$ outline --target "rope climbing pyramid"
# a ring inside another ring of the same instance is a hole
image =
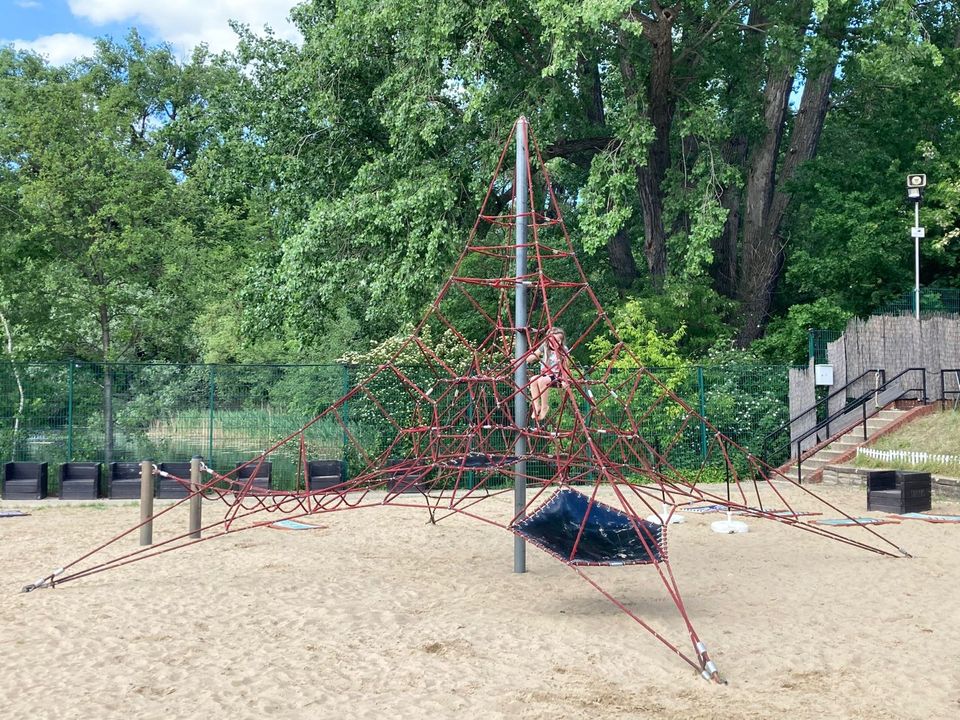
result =
[[[89,563],[141,524],[27,588],[48,587],[222,535],[332,511],[384,505],[425,509],[434,523],[455,515],[477,519],[512,532],[521,548],[526,540],[564,563],[705,678],[720,681],[720,675],[689,618],[671,566],[666,537],[676,511],[706,503],[743,515],[762,518],[883,555],[906,555],[871,527],[858,528],[866,541],[805,520],[812,505],[850,517],[805,487],[782,475],[727,438],[637,360],[618,334],[589,284],[564,223],[562,209],[537,144],[520,117],[507,140],[466,245],[430,308],[394,354],[308,423],[246,464],[255,469],[279,455],[296,460],[296,490],[268,490],[252,483],[257,472],[220,474],[209,468],[199,486],[177,477],[189,490],[178,505],[196,498],[222,503],[226,512],[197,533],[181,535],[95,564]],[[601,587],[592,566],[640,566],[644,578],[658,577],[679,615],[682,630],[656,627]],[[336,466],[319,483],[310,470],[317,456]],[[513,511],[506,516],[490,499],[513,494]],[[515,145],[517,161],[511,167],[506,158]],[[705,483],[719,472],[727,483]],[[590,357],[588,368],[575,359]]]

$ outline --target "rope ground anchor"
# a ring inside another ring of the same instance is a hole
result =
[[[40,588],[47,587],[53,587],[55,578],[64,572],[64,568],[61,567],[56,569],[50,574],[31,584],[26,585],[21,589],[24,594]]]
[[[726,680],[722,679],[715,664],[710,658],[704,643],[698,640],[695,645],[701,665],[701,674],[704,679],[720,684],[726,684]]]

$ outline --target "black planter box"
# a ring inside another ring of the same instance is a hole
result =
[[[306,487],[307,491],[325,490],[342,484],[345,478],[344,465],[341,460],[313,460],[307,462],[306,481]]]
[[[254,461],[247,465],[239,464],[238,463],[234,481],[242,487],[253,478],[248,491],[255,493],[269,491],[272,487],[272,461],[264,461],[258,465],[258,461]],[[237,486],[237,491],[241,488]]]
[[[101,464],[92,462],[72,462],[60,464],[59,472],[59,498],[64,499],[95,499],[100,497]]]
[[[19,462],[6,462],[4,466],[2,489],[0,493],[3,499],[20,500],[46,499],[48,492],[48,482],[47,463]]]
[[[883,511],[898,514],[927,511],[931,509],[931,475],[927,473],[896,471],[872,471],[867,474],[867,510]]]
[[[179,499],[187,497],[189,493],[188,487],[177,480],[158,475],[156,487],[156,497],[163,499]],[[191,462],[165,462],[159,464],[159,470],[168,473],[189,483],[191,476]]]
[[[139,499],[141,492],[141,464],[137,462],[111,462],[109,466],[107,496],[116,499]]]

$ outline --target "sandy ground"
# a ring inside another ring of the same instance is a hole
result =
[[[329,514],[312,520],[326,527],[309,531],[249,530],[26,595],[20,588],[138,522],[135,503],[67,506],[55,500],[42,505],[6,501],[0,509],[23,508],[30,516],[0,519],[0,710],[3,718],[159,719],[182,718],[685,718],[960,718],[960,526],[909,521],[876,529],[915,556],[911,559],[883,557],[770,521],[751,519],[747,535],[717,535],[708,526],[722,516],[688,514],[686,524],[671,527],[670,555],[689,615],[728,684],[710,684],[567,567],[532,547],[526,575],[512,574],[512,535],[463,516],[430,526],[423,511],[381,508]],[[598,568],[591,575],[688,652],[681,620],[652,567]],[[863,491],[829,486],[817,491],[855,514],[866,515]],[[155,538],[184,531],[187,512],[178,510],[157,524]],[[121,552],[138,548],[137,533],[117,543]],[[957,505],[937,504],[934,511],[960,514]],[[489,499],[509,512],[510,497]],[[860,528],[837,531],[855,537]]]

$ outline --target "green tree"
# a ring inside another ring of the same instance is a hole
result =
[[[907,173],[927,173],[930,183],[920,215],[928,237],[921,243],[921,284],[956,285],[958,279],[956,263],[960,205],[956,202],[959,173],[956,159],[960,141],[957,125],[960,66],[960,25],[955,8],[944,2],[916,7],[915,26],[897,33],[875,34],[844,67],[844,75],[837,80],[830,117],[824,129],[821,153],[791,185],[796,209],[785,230],[790,239],[783,288],[773,309],[781,318],[772,323],[772,336],[794,335],[788,354],[794,359],[805,357],[805,330],[808,326],[841,330],[851,315],[863,316],[914,287],[914,246],[908,231],[913,222],[912,206],[905,203],[905,181]],[[765,354],[770,350],[772,338],[764,338]]]
[[[111,457],[112,422],[112,374],[108,363],[136,357],[177,360],[191,356],[190,330],[199,296],[196,259],[203,254],[203,238],[194,232],[190,222],[195,211],[182,182],[200,145],[194,114],[201,102],[192,65],[179,66],[167,48],[147,48],[133,32],[123,46],[100,40],[96,56],[64,68],[50,67],[33,55],[0,49],[0,158],[4,221],[1,227],[12,263],[5,271],[1,289],[16,293],[13,325],[23,329],[25,352],[48,357],[68,357],[103,362],[104,421],[108,431],[107,459]],[[204,63],[202,51],[193,61],[198,67]]]
[[[557,184],[566,219],[586,252],[604,260],[590,267],[600,284],[673,302],[678,288],[699,287],[697,295],[716,320],[702,323],[702,331],[728,336],[718,325],[734,321],[736,341],[743,346],[763,334],[775,305],[792,241],[787,224],[797,207],[794,188],[820,147],[822,131],[842,90],[835,80],[880,54],[911,56],[919,65],[934,62],[939,40],[924,33],[927,9],[919,16],[907,0],[875,4],[872,0],[736,0],[668,3],[599,0],[583,3],[445,0],[438,5],[406,0],[387,0],[375,13],[355,0],[331,0],[298,5],[293,16],[305,39],[302,47],[247,33],[235,61],[247,70],[245,115],[237,116],[249,152],[260,155],[257,193],[270,188],[280,245],[249,284],[254,315],[260,329],[283,328],[306,342],[321,335],[341,305],[361,321],[362,331],[381,338],[418,313],[466,236],[503,140],[517,115],[528,114]],[[508,200],[509,187],[496,187],[494,199]],[[944,15],[956,16],[952,4],[936,3]],[[698,349],[712,344],[698,335]]]

